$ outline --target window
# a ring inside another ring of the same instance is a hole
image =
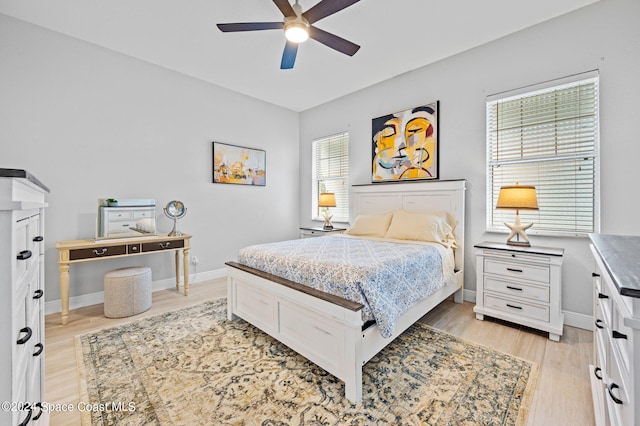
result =
[[[330,208],[330,212],[333,216],[332,222],[348,222],[349,218],[349,161],[348,146],[349,136],[347,132],[314,140],[312,149],[313,155],[312,163],[313,171],[312,206],[312,218],[320,221],[322,212],[318,205],[318,195],[323,192],[333,192],[336,196],[336,207]]]
[[[535,222],[530,234],[557,235],[581,235],[599,231],[599,142],[598,81],[597,71],[514,92],[490,96],[487,100],[487,231],[505,231],[503,222],[512,222],[516,212],[505,210],[496,210],[495,206],[501,186],[519,184],[536,186],[539,211],[520,210],[522,222]]]

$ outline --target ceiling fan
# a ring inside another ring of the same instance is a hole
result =
[[[297,0],[293,6],[288,0],[272,0],[284,16],[284,22],[261,22],[216,24],[218,28],[223,32],[255,31],[259,30],[284,29],[287,40],[281,62],[281,69],[291,69],[294,65],[299,43],[311,38],[335,50],[347,55],[352,56],[359,50],[360,46],[340,37],[313,26],[317,21],[342,10],[358,2],[360,0],[322,0],[304,13]]]

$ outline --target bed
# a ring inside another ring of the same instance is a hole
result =
[[[353,402],[362,400],[362,366],[411,325],[444,300],[453,295],[455,302],[461,303],[463,299],[464,231],[464,204],[465,180],[455,180],[353,186],[351,196],[351,223],[360,216],[381,215],[396,211],[421,212],[445,212],[456,226],[452,229],[455,245],[439,252],[451,252],[449,268],[453,265],[453,271],[449,271],[443,258],[441,283],[430,288],[428,297],[401,302],[410,307],[399,312],[389,321],[378,318],[375,306],[368,306],[373,299],[369,293],[360,298],[347,294],[333,294],[304,284],[303,267],[287,274],[276,268],[265,267],[264,258],[257,255],[251,262],[252,247],[239,254],[239,262],[227,262],[228,302],[228,320],[241,318],[275,338],[344,382],[346,398]],[[307,251],[313,251],[316,244],[325,248],[348,246],[351,236],[328,236],[311,239],[319,241],[303,243],[290,242],[283,245],[304,244]],[[367,237],[365,243],[355,237],[357,247],[377,250],[378,244],[402,244],[402,242]],[[401,250],[422,250],[410,241]],[[311,268],[329,269],[324,265],[306,265]],[[404,264],[405,268],[413,270],[417,265]],[[385,276],[375,275],[384,282]],[[282,246],[273,246],[275,250],[281,250]]]

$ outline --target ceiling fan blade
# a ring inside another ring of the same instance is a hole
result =
[[[361,0],[322,0],[314,6],[301,15],[311,24],[350,6]]]
[[[289,69],[293,68],[295,61],[297,53],[298,47],[298,43],[287,41],[283,54],[281,62],[281,69]]]
[[[285,17],[295,17],[296,15],[295,11],[294,10],[288,0],[273,0],[273,1]]]
[[[347,55],[352,56],[360,49],[360,46],[338,36],[315,27],[311,26],[309,29],[309,37],[331,48]]]
[[[279,29],[283,29],[285,23],[281,22],[253,22],[249,23],[231,23],[217,24],[217,27],[223,32],[232,32],[249,31],[264,30]]]

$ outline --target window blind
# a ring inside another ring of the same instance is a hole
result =
[[[506,230],[502,222],[513,222],[515,211],[494,209],[501,186],[518,184],[535,186],[538,199],[539,211],[521,210],[520,214],[523,222],[535,222],[534,227],[527,233],[581,235],[599,230],[598,196],[599,125],[598,104],[598,76],[582,76],[576,80],[514,95],[488,98],[487,104],[487,230]]]
[[[346,131],[338,134],[318,139],[313,141],[313,161],[312,219],[321,220],[322,211],[318,206],[318,195],[323,192],[333,192],[336,196],[336,207],[330,208],[330,212],[333,216],[332,221],[337,222],[348,222],[349,218],[349,154],[348,149],[349,135]]]

